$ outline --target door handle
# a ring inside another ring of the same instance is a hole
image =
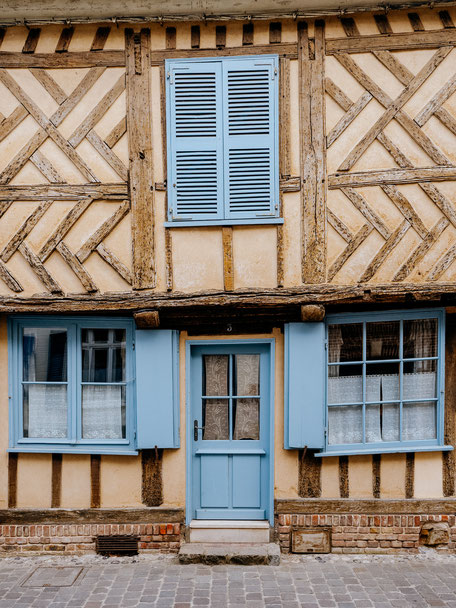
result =
[[[198,430],[204,430],[205,427],[204,426],[200,427],[198,425],[198,420],[195,419],[194,421],[194,425],[193,429],[194,433],[194,441],[198,441]]]

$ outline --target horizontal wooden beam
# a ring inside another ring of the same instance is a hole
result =
[[[0,185],[0,200],[12,201],[19,200],[45,200],[49,199],[64,200],[71,200],[83,198],[87,198],[98,199],[102,198],[119,200],[128,198],[128,188],[127,184],[92,184],[70,185],[71,184],[60,185],[38,185],[22,186]]]
[[[50,53],[43,53],[25,54],[18,52],[0,52],[0,66],[7,68],[30,68],[35,67],[58,68],[110,67],[118,67],[125,66],[125,51],[112,50],[114,51]]]
[[[141,508],[137,509],[67,509],[9,509],[0,510],[0,524],[19,525],[42,524],[48,523],[52,524],[56,523],[60,524],[69,523],[74,524],[91,523],[95,524],[102,523],[183,523],[185,519],[184,509],[178,508],[151,507],[146,509]]]
[[[196,58],[221,56],[258,55],[272,53],[277,54],[283,57],[293,58],[297,58],[297,43],[279,43],[277,44],[258,45],[223,48],[205,48],[177,49],[173,48],[160,50],[152,50],[150,54],[152,65],[157,65],[162,63],[165,59],[172,58],[183,58],[192,57]]]
[[[423,167],[425,168],[407,169],[390,169],[384,170],[353,173],[337,173],[329,175],[328,180],[328,188],[333,189],[348,187],[358,187],[379,185],[396,184],[423,183],[435,181],[447,181],[456,179],[456,167]]]
[[[275,513],[280,514],[332,514],[336,513],[359,514],[454,514],[456,507],[456,498],[433,499],[321,499],[303,498],[305,499],[275,499]]]
[[[451,45],[456,45],[456,29],[443,29],[432,31],[424,31],[409,33],[386,34],[330,39],[326,41],[326,54],[330,55],[340,53],[357,53],[370,51],[389,50],[408,50],[426,48],[436,48],[440,46]]]
[[[195,293],[167,292],[122,292],[99,294],[38,295],[29,297],[0,296],[0,312],[8,313],[19,312],[42,312],[46,313],[120,311],[138,312],[147,309],[166,311],[192,309],[196,312],[198,308],[209,307],[222,309],[228,307],[234,310],[262,308],[270,311],[279,306],[287,307],[305,304],[332,304],[363,303],[374,304],[379,303],[437,301],[444,297],[448,305],[456,303],[456,283],[434,283],[414,284],[400,283],[380,285],[357,284],[353,286],[329,284],[311,284],[293,288],[268,289],[250,289],[236,290],[229,293],[215,290]]]

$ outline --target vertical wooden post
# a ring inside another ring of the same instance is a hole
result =
[[[142,502],[149,507],[156,507],[161,505],[163,501],[162,474],[162,464],[163,450],[156,449],[154,450],[144,450],[141,452],[142,472]]]
[[[325,52],[324,33],[324,21],[315,21],[315,36],[314,53],[310,53],[310,43],[308,35],[308,27],[306,22],[299,22],[298,27],[299,96],[300,120],[301,175],[303,180],[301,191],[302,235],[302,283],[323,283],[326,279],[326,185],[325,181],[326,169],[325,125],[324,114],[324,56]]]
[[[299,466],[298,495],[303,498],[319,498],[321,495],[321,458],[315,458],[315,451],[305,449],[298,452]]]
[[[444,434],[444,443],[455,446],[456,437],[456,409],[455,404],[456,382],[456,315],[447,315],[446,328],[445,351],[445,411]],[[443,494],[445,497],[450,496],[454,496],[455,492],[456,457],[454,451],[442,452],[443,460]]]
[[[372,457],[372,489],[374,498],[380,498],[381,474],[381,454],[374,454]]]
[[[101,504],[100,479],[100,475],[101,455],[91,455],[91,508],[99,508]]]
[[[414,484],[415,462],[415,454],[412,452],[406,454],[406,461],[405,484],[405,498],[414,498]]]
[[[234,279],[233,256],[233,227],[222,227],[223,253],[224,277],[224,287],[225,291],[232,291],[234,288]]]
[[[51,477],[52,475],[51,490],[51,507],[56,508],[60,507],[61,501],[61,492],[62,470],[62,454],[52,454],[52,470]]]
[[[145,289],[155,287],[156,281],[155,273],[154,228],[154,193],[150,83],[150,30],[144,27],[140,33],[134,33],[132,29],[126,29],[127,113],[130,164],[129,181],[131,204],[133,263],[133,289]]]
[[[349,460],[348,456],[339,456],[339,482],[340,498],[349,498]]]
[[[17,502],[17,477],[18,455],[17,453],[9,453],[8,456],[8,508],[16,508]]]

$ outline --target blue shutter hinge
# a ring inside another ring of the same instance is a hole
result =
[[[135,348],[135,344],[133,341],[132,345],[132,349],[134,352]]]
[[[135,429],[134,434],[134,439],[135,441],[137,437],[137,433]]]
[[[168,71],[167,74],[167,78],[169,81],[171,85],[175,83],[174,82],[171,71]]]
[[[328,341],[329,340],[325,339],[324,344],[325,346],[325,350],[329,349],[328,348]]]
[[[271,80],[274,80],[274,78],[278,73],[278,68],[276,67],[274,67],[272,74]]]

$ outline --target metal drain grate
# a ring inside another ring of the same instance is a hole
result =
[[[104,555],[134,555],[138,553],[138,536],[130,535],[101,535],[96,537],[96,553]]]

